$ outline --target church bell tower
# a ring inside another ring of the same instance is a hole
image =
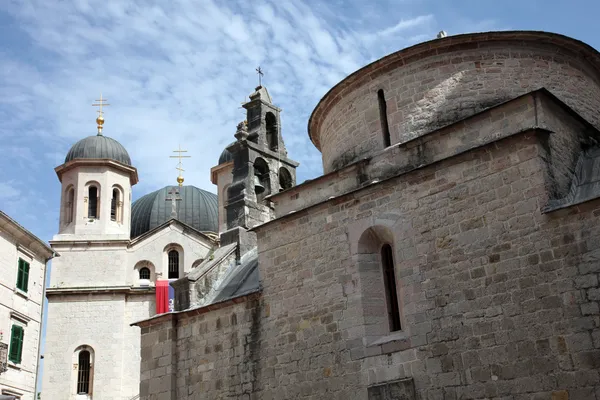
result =
[[[233,161],[232,182],[228,189],[226,209],[226,222],[228,231],[238,227],[244,231],[273,219],[273,211],[269,199],[269,195],[288,189],[295,185],[296,179],[296,168],[299,164],[287,157],[287,151],[281,133],[280,113],[281,109],[274,105],[266,87],[259,85],[250,96],[250,100],[242,105],[247,111],[247,120],[238,124],[235,136],[237,140],[226,149],[231,153]],[[221,240],[227,242],[227,232]]]

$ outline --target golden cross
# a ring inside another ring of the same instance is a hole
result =
[[[100,99],[94,100],[98,103],[92,104],[92,106],[96,106],[100,108],[97,111],[100,117],[104,116],[103,115],[102,107],[105,106],[110,106],[110,104],[104,102],[108,101],[107,99],[103,99],[102,95],[101,93]]]
[[[187,152],[187,150],[182,150],[179,144],[178,149],[179,150],[174,150],[173,152],[179,154],[170,156],[170,158],[177,158],[179,159],[178,166],[175,168],[179,171],[179,175],[177,179],[179,186],[182,186],[184,179],[181,173],[185,170],[182,167],[182,158],[191,158],[191,156],[183,155],[181,154]]]

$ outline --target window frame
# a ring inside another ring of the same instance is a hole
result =
[[[87,187],[88,201],[87,219],[100,219],[100,212],[99,208],[100,200],[100,189],[97,185],[93,184],[92,184]],[[96,194],[96,195],[93,201],[94,201],[95,207],[92,207],[92,201],[91,190],[95,188]],[[94,208],[95,208],[95,215],[90,215],[90,211]]]
[[[17,275],[16,288],[24,293],[28,293],[28,283],[29,279],[30,263],[19,256],[17,270]]]
[[[89,350],[83,348],[78,355],[77,380],[76,395],[89,395],[91,386],[91,364],[92,356]],[[82,364],[82,355],[87,354],[87,364]],[[87,368],[82,368],[85,366]]]
[[[140,280],[144,279],[149,280],[151,279],[151,272],[150,268],[144,266],[139,269],[138,274]],[[142,277],[142,273],[143,271],[147,271],[147,277]]]
[[[11,328],[11,334],[9,350],[8,355],[8,360],[14,364],[21,364],[22,360],[22,353],[24,341],[24,327],[17,324],[13,324]],[[19,332],[17,336],[15,336],[16,332]]]
[[[177,249],[171,248],[167,253],[167,273],[168,279],[179,279],[180,275],[180,253]],[[175,264],[176,261],[176,271],[174,270],[172,271],[171,264],[172,266],[171,259],[171,254],[173,253],[177,254],[177,258],[173,260]],[[174,276],[176,272],[176,277],[172,277],[172,272],[173,273]]]

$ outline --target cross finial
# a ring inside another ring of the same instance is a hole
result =
[[[176,202],[183,200],[179,196],[179,189],[178,189],[174,187],[167,193],[172,196],[165,199],[167,201],[171,201],[171,218],[177,219],[177,206]]]
[[[179,155],[170,156],[170,158],[178,158],[179,160],[178,165],[176,168],[179,172],[178,176],[177,181],[180,187],[183,186],[184,179],[181,173],[185,170],[182,167],[182,158],[191,158],[191,156],[183,155],[180,153],[185,153],[188,151],[186,150],[182,150],[179,144],[178,149],[179,150],[174,150],[173,152],[178,154]]]
[[[260,66],[259,65],[257,69],[256,67],[256,71],[258,75],[259,79],[259,86],[262,86],[262,77],[264,74]]]
[[[99,99],[95,100],[97,103],[92,104],[92,106],[96,106],[100,108],[97,110],[98,116],[96,120],[97,123],[98,135],[102,135],[102,131],[104,122],[103,113],[103,109],[102,111],[103,106],[110,106],[110,104],[106,103],[107,99],[103,99],[102,94],[101,94]]]

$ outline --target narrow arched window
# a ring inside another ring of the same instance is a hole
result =
[[[65,219],[66,223],[70,223],[73,221],[74,213],[74,188],[70,188],[67,193],[66,210],[66,214]]]
[[[274,151],[278,151],[278,127],[277,120],[274,114],[270,112],[267,112],[265,117],[266,129],[267,142],[270,150]]]
[[[77,390],[77,394],[89,394],[90,382],[90,371],[91,367],[90,358],[90,352],[86,350],[82,350],[79,354],[78,361],[78,371]]]
[[[98,191],[97,187],[93,186],[90,186],[88,190],[88,217],[91,218],[98,218]]]
[[[401,330],[401,324],[396,281],[392,247],[388,244],[383,244],[381,251],[381,258],[384,276],[384,282],[386,295],[390,332]]]
[[[118,221],[120,220],[119,216],[120,212],[119,211],[120,201],[119,190],[115,188],[114,188],[112,192],[111,207],[111,220],[114,221]]]
[[[387,111],[387,107],[384,92],[381,88],[377,93],[378,97],[380,117],[381,127],[383,138],[384,147],[388,147],[391,145],[391,141],[389,129]]]
[[[168,279],[178,279],[179,277],[179,255],[178,251],[174,250],[172,250],[168,252]]]
[[[145,279],[149,280],[150,278],[150,269],[146,267],[144,267],[139,270],[139,279]]]

